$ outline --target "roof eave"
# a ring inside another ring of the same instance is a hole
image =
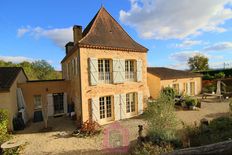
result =
[[[79,47],[86,48],[102,49],[112,50],[127,51],[134,52],[138,52],[147,53],[148,49],[144,47],[143,48],[145,49],[135,49],[120,47],[113,47],[107,46],[97,45],[93,45],[89,44],[79,43]]]

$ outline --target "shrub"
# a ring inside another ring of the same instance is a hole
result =
[[[184,101],[186,106],[188,107],[192,106],[196,106],[197,104],[197,99],[193,97],[187,96],[186,96],[184,100],[186,101]]]
[[[225,73],[224,72],[220,72],[214,75],[216,79],[217,77],[217,79],[224,78],[225,77]]]
[[[85,137],[94,135],[100,133],[101,131],[100,125],[96,122],[94,121],[90,121],[86,120],[88,121],[84,122],[79,130],[75,131],[74,132],[73,134],[78,136],[81,137]]]
[[[139,145],[135,147],[135,148],[131,154],[134,155],[159,155],[163,153],[165,153],[172,152],[173,150],[172,146],[169,144],[165,144],[158,146],[160,145],[153,144],[150,142],[146,143],[143,143],[140,147]]]
[[[232,114],[232,99],[230,99],[229,104],[229,110],[231,116]]]
[[[214,76],[211,76],[211,75],[207,73],[208,74],[203,75],[203,80],[210,80],[214,79]]]
[[[171,98],[169,99],[174,99],[176,95],[176,93],[174,89],[170,87],[166,87],[165,89],[164,87],[161,93],[161,95],[166,95],[164,96]]]
[[[209,85],[208,85],[203,88],[203,92],[211,93],[216,91],[216,84],[211,84]]]
[[[183,128],[180,132],[182,141],[188,141],[189,139],[190,145],[191,147],[205,145],[220,142],[227,140],[232,138],[232,117],[220,117],[211,121],[208,126],[206,125],[201,124],[200,126],[187,126]]]
[[[7,111],[0,109],[0,145],[9,139],[9,136],[7,131],[8,121]]]
[[[174,100],[170,100],[170,97],[164,94],[161,94],[161,95],[156,101],[148,103],[148,105],[147,109],[144,114],[145,120],[147,121],[148,125],[148,135],[152,140],[154,142],[158,140],[159,141],[169,141],[173,139],[175,139],[175,135],[177,124],[178,123],[176,117],[174,105]]]

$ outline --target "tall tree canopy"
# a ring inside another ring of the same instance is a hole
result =
[[[55,70],[49,63],[44,60],[39,60],[31,63],[26,61],[19,63],[18,64],[10,62],[6,62],[2,60],[0,60],[0,67],[22,67],[24,70],[26,74],[30,80],[44,80],[57,79],[61,79],[62,75],[61,76],[61,72]]]
[[[195,71],[201,71],[208,70],[209,68],[208,62],[208,58],[202,55],[195,55],[194,57],[190,57],[188,61],[188,64],[190,68],[190,70]]]

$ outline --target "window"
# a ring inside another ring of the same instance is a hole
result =
[[[126,94],[126,111],[127,113],[134,112],[135,112],[135,93],[128,93],[130,94]]]
[[[64,96],[63,98],[64,94],[62,93],[56,93],[58,94],[53,94],[54,109],[54,114],[57,114],[64,113],[64,98],[63,100]]]
[[[111,80],[110,67],[111,69],[110,64],[110,60],[106,59],[99,59],[98,62],[98,69],[99,75],[98,77],[100,82],[105,83],[110,83]]]
[[[68,65],[68,76],[70,81],[71,77],[72,71],[71,69],[72,65],[71,67],[71,62],[69,62]]]
[[[41,109],[42,107],[42,100],[41,95],[34,95],[34,109]]]
[[[183,83],[183,91],[184,95],[186,95],[188,91],[188,84],[187,83]]]
[[[190,95],[195,95],[195,82],[190,82]]]
[[[100,119],[109,118],[113,117],[112,116],[112,107],[111,100],[111,96],[107,96],[105,97],[101,97],[100,96],[99,101],[100,107],[99,105],[100,109]]]
[[[129,80],[130,81],[134,81],[135,76],[134,69],[135,64],[133,60],[126,60],[125,63],[125,79]]]
[[[173,84],[173,89],[177,92],[175,93],[179,94],[179,84]]]

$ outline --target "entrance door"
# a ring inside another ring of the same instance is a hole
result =
[[[54,109],[54,115],[59,114],[63,114],[64,112],[64,94],[62,93],[56,93],[58,94],[53,94]]]
[[[111,121],[112,119],[112,105],[111,96],[106,96],[104,97],[100,97],[99,100],[99,104],[100,116],[100,120],[103,122]]]

